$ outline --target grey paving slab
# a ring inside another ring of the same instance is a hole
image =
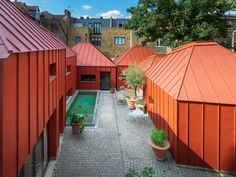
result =
[[[66,128],[60,154],[59,153],[53,173],[52,177],[121,177],[125,175],[130,168],[140,171],[147,165],[151,165],[155,171],[155,176],[160,177],[170,177],[174,176],[181,177],[197,177],[201,176],[206,177],[210,177],[219,176],[216,173],[203,171],[196,169],[185,168],[178,166],[169,153],[167,160],[163,162],[157,161],[148,143],[149,135],[153,125],[149,118],[135,119],[130,120],[127,116],[129,110],[126,105],[117,105],[112,95],[108,92],[101,92],[100,101],[100,116],[97,128],[92,128],[86,129],[81,135],[72,135],[70,126]]]

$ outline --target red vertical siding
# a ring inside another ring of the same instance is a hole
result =
[[[37,101],[37,64],[37,54],[36,52],[32,52],[31,54],[30,52],[30,58],[29,62],[30,66],[30,136],[30,150],[31,150],[36,142],[37,138]]]
[[[230,171],[236,171],[235,168],[235,111],[234,113],[235,108],[232,106],[221,106],[220,113],[220,168],[221,170]]]
[[[2,162],[3,160],[2,167],[2,177],[13,177],[17,176],[17,128],[18,130],[17,123],[17,69],[17,55],[15,54],[16,55],[11,55],[8,59],[4,64],[3,75],[3,92],[2,96],[3,102],[3,106],[2,113],[3,117],[2,124],[3,124],[2,129]]]
[[[26,160],[27,157],[29,152],[29,135],[30,131],[29,130],[30,126],[29,124],[30,120],[29,113],[29,67],[29,56],[28,52],[23,54],[19,54],[19,58],[21,58],[22,59],[18,60],[19,63],[18,68],[19,66],[18,75],[19,82],[18,89],[18,93],[19,97],[18,102],[18,113],[19,111],[18,118],[18,123],[19,121],[18,128],[18,143],[19,141],[18,150],[18,156],[19,154],[18,161],[18,170],[20,170],[20,169]]]
[[[114,67],[100,67],[80,66],[78,67],[77,68],[77,73],[78,89],[85,90],[100,90],[100,72],[110,72],[110,88],[116,88],[116,83],[111,81],[116,79],[116,68]],[[81,81],[81,75],[95,75],[96,77],[96,81],[92,82],[85,82]]]
[[[219,169],[219,106],[215,105],[206,104],[204,108],[204,166],[206,167],[215,169]]]
[[[189,139],[188,134],[188,103],[179,103],[178,106],[178,121],[177,125],[178,135],[177,152],[177,163],[184,164],[188,164],[188,137]]]
[[[43,66],[44,62],[43,61],[44,57],[43,52],[38,52],[38,61],[37,65],[38,69],[38,138],[42,132],[44,128],[44,99],[43,97],[44,95],[43,90],[44,92],[43,86],[44,88],[43,81],[44,81],[43,74],[42,75],[44,68],[44,64]]]
[[[189,164],[195,166],[202,166],[203,152],[203,108],[202,106],[204,105],[200,104],[190,103],[189,106],[189,115],[188,119],[189,125],[189,155],[188,153]]]

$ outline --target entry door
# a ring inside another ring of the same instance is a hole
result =
[[[103,90],[109,90],[110,88],[110,72],[101,72],[100,75],[100,89]]]

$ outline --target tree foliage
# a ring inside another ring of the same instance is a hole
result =
[[[176,47],[189,42],[197,40],[210,40],[217,41],[221,38],[226,37],[227,33],[227,26],[226,21],[223,17],[226,12],[231,10],[236,7],[236,0],[139,0],[137,7],[130,7],[127,11],[132,14],[131,18],[125,26],[127,29],[131,29],[135,30],[138,37],[144,37],[143,45],[149,42],[153,42],[160,38],[162,38],[164,45],[172,47]]]
[[[129,67],[122,71],[122,77],[123,77],[126,84],[134,89],[136,95],[136,90],[138,87],[142,87],[145,83],[145,74],[143,70],[139,68],[135,65],[130,65]]]

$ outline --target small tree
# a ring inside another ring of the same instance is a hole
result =
[[[139,68],[135,65],[130,65],[129,67],[122,71],[122,77],[127,85],[133,88],[135,93],[135,97],[136,95],[136,91],[138,87],[142,87],[145,83],[145,74],[143,70]]]

